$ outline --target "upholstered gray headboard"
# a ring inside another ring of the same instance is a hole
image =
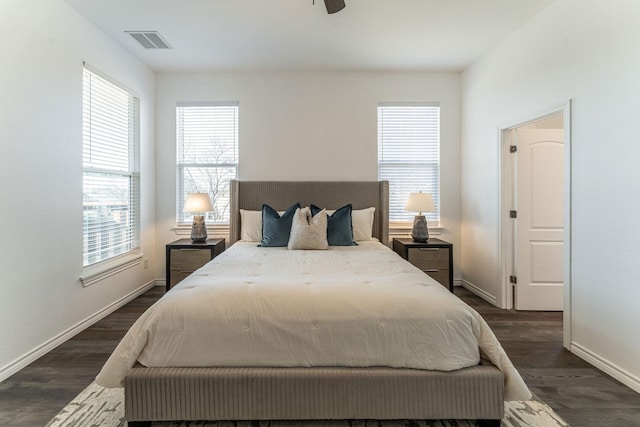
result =
[[[281,181],[246,181],[232,180],[230,191],[231,200],[230,213],[230,245],[241,238],[240,209],[251,210],[261,210],[263,204],[267,204],[277,210],[284,210],[294,203],[300,202],[303,207],[312,204],[330,209],[336,209],[351,202],[353,209],[362,209],[375,206],[375,212],[373,228],[373,236],[377,238],[384,244],[388,244],[389,210],[389,185],[387,181],[305,182]]]

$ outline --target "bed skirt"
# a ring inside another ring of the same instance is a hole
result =
[[[361,368],[320,367],[308,368],[231,367],[209,368],[148,368],[138,365],[130,370],[125,379],[125,418],[129,421],[188,420],[261,420],[312,419],[471,419],[500,420],[504,413],[504,375],[494,365],[481,365],[449,372],[387,368],[383,367]]]

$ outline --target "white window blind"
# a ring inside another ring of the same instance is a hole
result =
[[[193,214],[182,212],[187,195],[196,192],[209,193],[215,211],[205,214],[206,223],[228,223],[230,214],[229,208],[230,202],[229,186],[230,180],[236,178],[238,161],[238,120],[239,108],[238,103],[220,103],[190,104],[179,104],[176,109],[177,127],[177,190],[176,215],[178,225],[192,222]]]
[[[83,78],[83,263],[85,267],[134,250],[139,247],[139,175],[137,169],[139,130],[139,99],[126,91],[85,68]]]
[[[437,212],[425,214],[430,225],[439,225],[440,199],[439,189],[440,179],[439,157],[440,147],[440,108],[438,104],[403,105],[399,104],[378,104],[378,179],[389,181],[390,221],[411,221],[417,213],[405,211],[404,207],[411,192],[431,193]]]

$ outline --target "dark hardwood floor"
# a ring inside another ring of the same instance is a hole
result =
[[[164,294],[164,287],[156,286],[134,300],[85,330],[15,374],[0,384],[0,427],[42,427],[71,400],[92,382],[111,353],[130,327],[141,314]]]
[[[640,395],[562,348],[562,313],[506,311],[496,308],[463,288],[456,288],[456,294],[476,310],[486,319],[531,390],[542,400],[551,406],[573,427],[598,427],[611,426],[640,427]],[[155,287],[146,293],[71,339],[0,384],[0,427],[35,427],[44,425],[75,396],[91,383],[110,354],[129,328],[142,312],[164,294],[164,287]]]
[[[456,294],[482,315],[492,329],[513,363],[532,392],[551,407],[573,427],[640,427],[640,395],[571,353],[563,347],[562,312],[526,312],[502,310],[491,305],[465,289],[456,288]]]

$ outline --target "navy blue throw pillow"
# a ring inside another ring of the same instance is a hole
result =
[[[329,246],[351,246],[356,245],[353,240],[352,220],[351,216],[352,210],[352,205],[348,204],[335,211],[332,215],[328,215],[327,238]],[[311,204],[310,207],[312,215],[315,215],[323,209],[315,205]]]
[[[262,207],[262,240],[260,246],[265,247],[286,247],[288,243],[293,219],[296,209],[300,207],[300,203],[296,203],[291,206],[280,216],[276,210],[265,204]]]

